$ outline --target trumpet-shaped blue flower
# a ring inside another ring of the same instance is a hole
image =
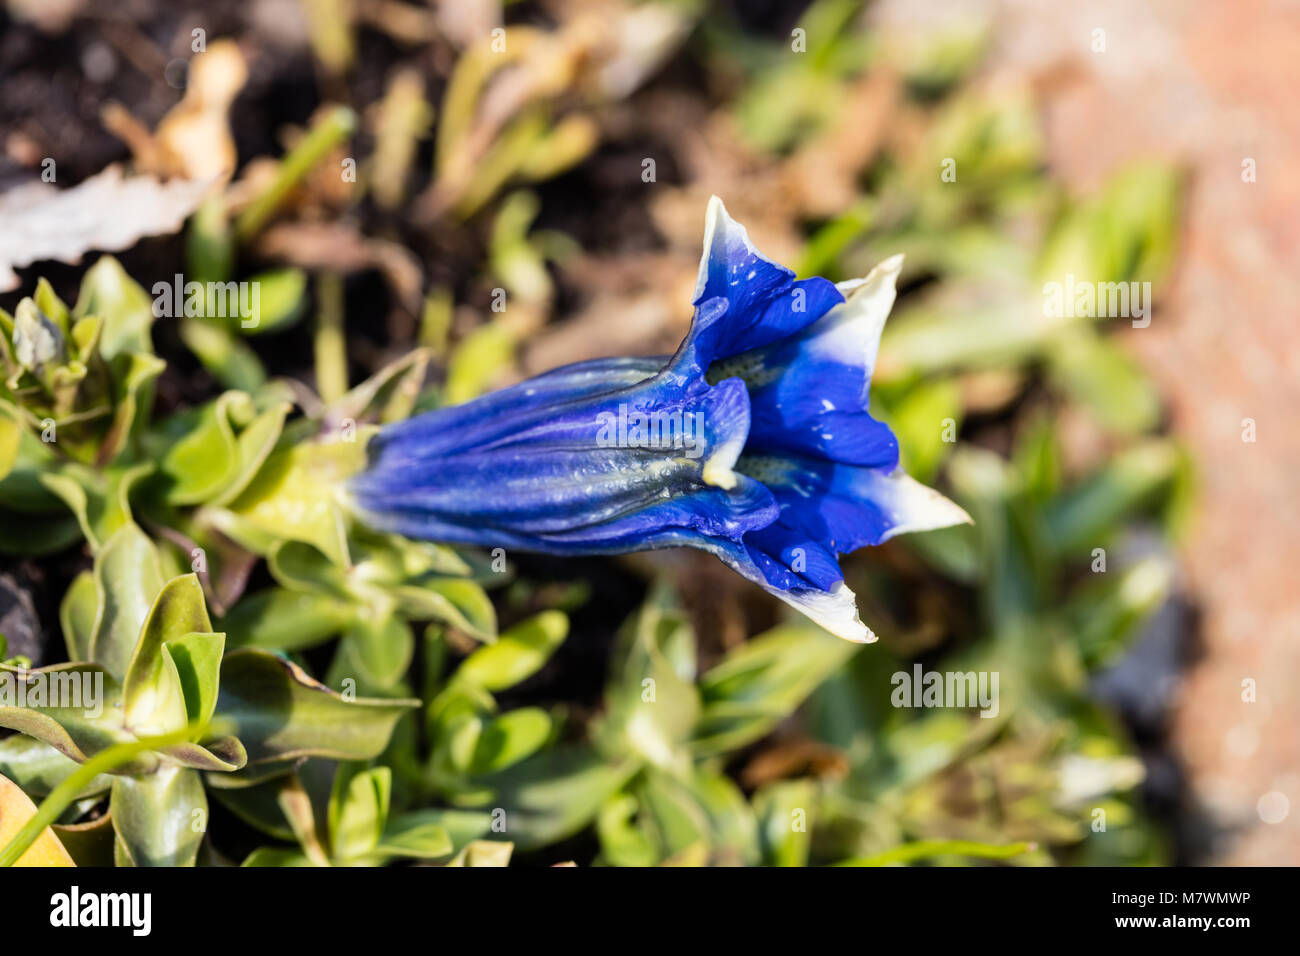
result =
[[[618,358],[577,363],[453,408],[437,410],[385,428],[370,444],[368,468],[350,484],[356,507],[368,524],[415,538],[563,554],[601,554],[680,546],[701,547],[842,638],[871,641],[838,565],[838,555],[903,534],[970,521],[959,507],[901,472],[894,433],[868,413],[868,392],[880,334],[893,302],[901,257],[889,258],[861,280],[836,285],[824,279],[795,280],[793,272],[763,257],[716,197],[710,203],[690,333],[672,358]]]

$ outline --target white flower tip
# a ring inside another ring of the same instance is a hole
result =
[[[836,287],[846,299],[858,290],[871,282],[886,280],[892,289],[895,284],[898,276],[901,272],[905,257],[901,252],[887,258],[876,265],[866,277],[846,280],[836,283]]]
[[[796,609],[816,624],[837,637],[851,642],[863,644],[874,643],[878,638],[860,619],[856,605],[856,596],[844,581],[839,581],[827,592],[809,589],[793,591],[784,591],[769,588],[770,592]]]
[[[736,250],[741,249],[758,260],[773,265],[777,265],[759,251],[750,238],[746,226],[732,219],[718,195],[711,195],[707,208],[703,248],[693,300],[698,303],[706,288],[711,264],[727,263],[729,255],[735,255]]]
[[[889,257],[876,265],[850,292],[849,299],[860,296],[865,297],[876,297],[888,301],[891,306],[896,293],[896,283],[904,262],[904,255],[900,253]]]
[[[724,241],[730,228],[741,228],[729,215],[721,198],[714,193],[710,198],[707,206],[703,247],[697,275],[697,281],[693,297],[696,302],[703,296],[708,280],[709,270],[715,244]]]
[[[891,488],[887,499],[892,510],[897,517],[897,523],[881,540],[886,540],[900,534],[928,531],[963,524],[974,524],[972,517],[960,506],[937,491],[916,481],[900,469],[886,480]]]
[[[817,323],[816,348],[825,355],[844,364],[864,368],[868,381],[873,373],[881,335],[896,298],[896,281],[903,265],[903,254],[896,254],[879,263],[865,278],[838,284],[837,288],[845,297],[845,302],[834,307]],[[864,407],[868,396],[863,394]]]

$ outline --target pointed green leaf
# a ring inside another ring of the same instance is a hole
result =
[[[152,299],[141,286],[132,280],[114,257],[104,255],[84,275],[74,313],[78,318],[95,314],[105,320],[100,342],[100,352],[107,360],[124,353],[152,353],[150,329],[154,320]]]
[[[454,851],[454,845],[448,832],[443,826],[433,823],[412,822],[406,817],[396,819],[385,832],[376,849],[378,855],[418,859],[435,859],[451,855]]]
[[[123,527],[106,542],[96,558],[93,571],[98,597],[98,611],[90,644],[90,659],[116,676],[124,677],[154,600],[164,584],[158,554],[153,544],[134,524]]]
[[[149,733],[165,733],[187,723],[185,698],[182,691],[182,681],[173,661],[163,652],[164,642],[193,633],[210,633],[212,629],[201,586],[195,573],[174,578],[161,588],[144,623],[125,677],[124,694],[127,722],[133,726],[150,727]]]
[[[568,619],[562,612],[547,611],[526,620],[504,632],[495,643],[479,648],[467,657],[456,672],[455,679],[491,691],[498,691],[514,686],[539,670],[563,641],[568,631]]]
[[[188,723],[204,728],[212,717],[218,697],[220,665],[225,645],[225,634],[219,633],[191,632],[165,642],[163,650],[174,662],[183,690]]]
[[[60,606],[60,620],[69,659],[75,661],[89,660],[96,619],[99,613],[99,596],[94,575],[89,571],[83,571],[75,578],[69,587]]]

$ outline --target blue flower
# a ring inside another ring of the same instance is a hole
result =
[[[561,554],[601,554],[680,546],[702,548],[840,637],[865,642],[875,638],[861,622],[836,556],[908,532],[943,527],[971,520],[959,507],[901,472],[895,435],[868,413],[869,386],[882,326],[893,304],[901,257],[889,258],[861,280],[836,285],[822,278],[802,279],[761,255],[715,197],[710,203],[690,333],[672,358],[617,358],[577,363],[453,408],[437,410],[385,428],[370,444],[368,468],[350,483],[355,505],[369,525],[415,538]]]

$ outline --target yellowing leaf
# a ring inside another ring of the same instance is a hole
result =
[[[27,821],[35,815],[36,807],[23,791],[8,778],[0,775],[0,847],[7,845]],[[32,867],[75,867],[72,858],[52,831],[47,827],[14,865]]]

